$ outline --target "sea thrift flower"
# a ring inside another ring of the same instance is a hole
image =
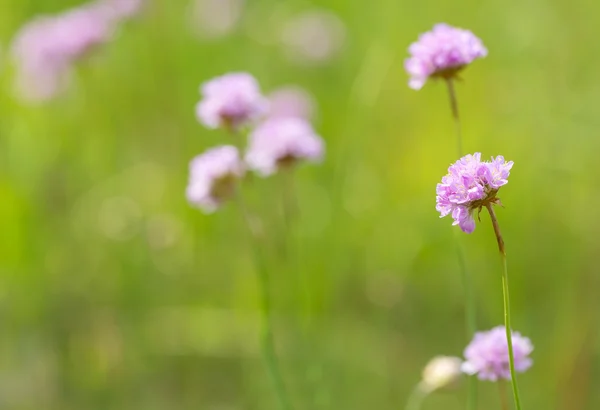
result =
[[[476,333],[473,339],[464,351],[464,355],[466,359],[462,366],[462,370],[469,375],[477,375],[480,380],[485,380],[496,381],[499,379],[511,379],[509,364],[509,355],[505,326],[497,326],[489,331]],[[523,372],[530,368],[532,364],[532,360],[529,356],[533,350],[533,346],[530,339],[522,336],[517,332],[512,332],[512,339],[515,371],[519,372]]]
[[[213,148],[194,158],[190,164],[190,177],[186,192],[186,195],[189,202],[208,213],[213,212],[224,202],[229,199],[234,195],[238,180],[243,177],[245,170],[237,149],[232,146],[222,146]]]
[[[268,107],[268,101],[261,93],[257,82],[254,77],[247,73],[231,73],[213,79],[202,85],[201,90],[203,98],[196,106],[197,117],[208,128],[216,128],[221,127],[236,131],[242,127],[251,124],[267,113]]]
[[[422,380],[419,387],[425,392],[429,393],[439,389],[449,388],[458,384],[462,375],[461,367],[462,365],[462,361],[459,357],[441,356],[435,356],[425,367],[422,374]]]
[[[304,12],[294,16],[285,23],[281,35],[281,40],[285,52],[291,61],[305,65],[315,65],[327,63],[331,60],[340,52],[343,47],[346,35],[346,29],[344,24],[340,18],[335,14],[328,11],[315,9]]]
[[[69,76],[72,64],[77,60],[85,56],[95,47],[108,41],[112,34],[112,27],[106,19],[93,8],[84,6],[53,16],[42,16],[34,19],[21,28],[15,37],[11,48],[12,56],[17,68],[17,85],[20,96],[30,101],[42,101],[54,97],[64,86]]]
[[[97,0],[93,7],[97,8],[98,12],[102,13],[104,17],[112,21],[118,22],[124,20],[132,18],[139,14],[144,5],[145,0]]]
[[[512,161],[506,162],[502,156],[492,157],[492,162],[482,162],[480,152],[472,155],[466,155],[449,167],[448,173],[436,187],[436,208],[440,213],[442,218],[450,213],[454,220],[453,225],[458,225],[465,233],[471,233],[475,228],[475,221],[473,217],[474,210],[479,210],[488,204],[500,204],[500,200],[496,196],[500,187],[508,183],[508,176],[513,165]]]
[[[268,120],[252,132],[248,151],[246,155],[246,161],[250,168],[255,170],[263,176],[268,176],[283,168],[294,165],[300,160],[319,161],[323,157],[324,146],[322,140],[314,131],[309,123],[299,118],[281,118]]]
[[[235,31],[238,27],[244,10],[245,0],[192,0],[188,17],[188,23],[191,30],[201,38],[215,39],[224,37]]]
[[[411,77],[408,85],[415,90],[421,89],[429,77],[454,78],[459,71],[476,59],[487,56],[487,50],[480,39],[470,31],[450,26],[446,24],[435,24],[433,30],[420,35],[418,41],[409,46],[410,58],[405,60],[405,69]]]
[[[277,89],[268,96],[270,103],[268,118],[299,118],[307,120],[311,119],[313,115],[315,105],[314,100],[310,94],[302,88],[293,86],[288,86]]]

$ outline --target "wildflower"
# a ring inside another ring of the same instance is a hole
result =
[[[276,90],[269,95],[270,106],[268,116],[270,118],[282,118],[289,117],[310,120],[313,115],[315,103],[311,95],[302,88],[293,86],[286,86]]]
[[[282,168],[293,166],[300,160],[317,161],[322,159],[324,148],[323,143],[320,137],[316,135],[310,124],[304,120],[297,118],[275,118],[267,121],[253,131],[250,137],[249,149],[246,155],[246,161],[250,168],[255,170],[264,176],[270,175]]]
[[[430,77],[438,77],[447,79],[456,77],[458,72],[476,59],[487,56],[487,50],[480,39],[470,31],[450,26],[446,24],[436,24],[432,30],[421,35],[417,41],[409,46],[410,58],[405,60],[405,69],[411,77],[408,85],[418,91]]]
[[[329,11],[314,9],[295,15],[284,24],[281,35],[281,40],[285,52],[290,60],[297,63],[305,65],[317,65],[327,63],[337,56],[342,49],[345,41],[346,33],[346,28],[340,17]]]
[[[448,173],[436,187],[436,210],[440,212],[442,218],[450,213],[454,220],[453,225],[458,225],[465,233],[471,233],[475,228],[475,221],[473,217],[474,209],[480,211],[482,207],[492,204],[500,204],[500,200],[496,196],[500,187],[508,183],[508,176],[513,165],[512,161],[506,162],[503,156],[498,156],[490,162],[481,162],[481,152],[463,157],[449,167]]]
[[[458,383],[462,374],[461,369],[462,361],[459,357],[441,356],[436,356],[427,364],[422,373],[422,380],[419,387],[425,392],[433,392],[433,391],[445,388],[450,388]]]
[[[480,380],[486,380],[495,381],[501,378],[510,380],[509,355],[505,326],[497,326],[489,331],[476,333],[473,339],[464,351],[464,355],[466,359],[462,366],[462,371],[470,375],[477,375]],[[532,360],[529,356],[533,350],[533,346],[530,339],[522,336],[517,332],[511,332],[512,338],[515,371],[523,372],[530,368],[532,364]]]
[[[216,39],[224,37],[231,34],[239,27],[244,9],[245,5],[245,0],[192,0],[188,16],[188,23],[192,31],[201,38],[210,39]]]
[[[216,128],[221,127],[235,131],[244,126],[251,124],[267,113],[268,107],[268,101],[261,93],[257,82],[254,77],[247,73],[229,73],[211,80],[202,85],[201,90],[203,98],[196,107],[197,118],[209,128]]]
[[[202,209],[207,213],[213,212],[224,202],[229,199],[234,195],[238,180],[243,177],[245,170],[237,149],[232,146],[222,146],[213,148],[194,158],[190,164],[190,179],[187,188],[186,193],[188,201],[197,207]]]
[[[103,14],[108,20],[116,22],[132,18],[139,14],[144,6],[145,0],[97,0],[97,2],[92,6],[97,8],[98,12]]]
[[[72,64],[77,60],[82,58],[97,46],[107,42],[112,36],[112,27],[108,21],[93,8],[83,6],[54,16],[41,16],[34,19],[21,28],[13,40],[11,51],[17,70],[17,85],[20,96],[26,100],[39,101],[50,99],[63,89],[69,77]]]

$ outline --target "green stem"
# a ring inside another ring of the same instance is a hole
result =
[[[477,329],[476,320],[476,309],[471,277],[468,271],[465,259],[464,252],[460,243],[459,232],[455,229],[456,239],[456,248],[465,295],[465,321],[467,336],[467,340],[470,340],[474,335]],[[456,136],[458,158],[463,156],[462,138],[461,125],[456,95],[452,77],[445,80],[447,85],[452,115],[454,120]],[[476,378],[470,377],[468,380],[467,410],[475,410],[477,406],[477,382]]]
[[[407,401],[407,406],[406,404],[405,410],[420,410],[423,402],[427,395],[426,391],[421,388],[421,385],[417,385],[411,393]]]
[[[511,377],[511,381],[516,410],[521,410],[520,398],[514,365],[514,358],[512,340],[511,324],[510,303],[508,279],[508,273],[506,253],[504,241],[502,237],[497,219],[491,203],[487,203],[486,207],[490,215],[497,241],[503,264],[502,281],[503,290],[504,312],[505,325],[508,348],[509,356],[509,364]]]
[[[454,119],[457,138],[457,151],[460,158],[463,155],[462,138],[461,126],[458,107],[458,104],[454,87],[454,83],[452,78],[446,78],[445,80],[447,85],[449,96],[452,113]]]
[[[261,303],[262,325],[260,341],[261,341],[262,352],[271,378],[279,400],[281,410],[290,410],[293,408],[287,394],[279,363],[276,352],[274,338],[272,319],[271,302],[268,270],[266,259],[260,246],[263,241],[262,228],[257,218],[249,212],[240,193],[238,195],[238,203],[246,224],[252,237],[252,248],[254,255],[256,264],[259,286],[261,294]]]

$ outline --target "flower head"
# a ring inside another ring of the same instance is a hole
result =
[[[477,153],[463,157],[449,167],[448,173],[436,187],[436,210],[440,212],[442,218],[450,213],[454,220],[453,225],[458,225],[465,233],[471,233],[475,228],[475,221],[473,217],[473,210],[480,209],[488,204],[495,204],[500,202],[496,196],[500,187],[508,183],[508,176],[513,165],[512,161],[506,162],[503,156],[492,157],[492,162],[481,161],[481,153]]]
[[[221,127],[236,130],[255,121],[267,113],[268,107],[268,101],[261,93],[256,79],[248,73],[231,73],[213,79],[203,84],[201,90],[203,98],[196,106],[197,117],[207,128],[216,128]]]
[[[281,41],[285,52],[291,61],[304,65],[316,65],[328,63],[338,55],[343,48],[346,36],[346,28],[342,20],[334,13],[324,10],[314,9],[297,14],[284,23],[281,35]]]
[[[417,90],[421,88],[429,77],[435,77],[450,78],[455,76],[457,72],[476,59],[487,56],[487,50],[480,39],[470,31],[450,26],[446,24],[436,24],[432,30],[421,35],[418,40],[409,47],[410,58],[405,60],[405,69],[411,77],[409,81],[409,86]]]
[[[297,118],[275,118],[265,122],[251,133],[248,151],[246,155],[246,161],[251,169],[255,170],[264,176],[271,175],[281,168],[296,164],[299,160],[320,161],[323,155],[324,147],[323,141],[314,131],[310,124],[304,120]]]
[[[237,149],[232,146],[222,146],[210,149],[193,159],[190,164],[190,177],[186,192],[187,198],[189,202],[208,213],[215,211],[223,202],[229,199],[234,195],[236,186],[238,181],[244,174],[245,170]]]
[[[309,120],[313,117],[315,105],[314,100],[310,94],[302,88],[293,86],[286,86],[278,89],[269,94],[270,106],[268,116],[270,118],[283,118],[288,117],[299,118]]]
[[[489,331],[476,333],[473,339],[464,351],[464,355],[466,359],[462,366],[463,372],[472,375],[477,375],[480,380],[486,380],[495,381],[501,378],[510,380],[509,355],[505,326],[497,326]],[[522,336],[517,332],[511,332],[512,338],[515,370],[522,373],[532,366],[532,360],[529,356],[533,350],[533,346],[530,339]]]
[[[72,64],[77,60],[85,56],[95,47],[106,42],[111,38],[113,29],[110,23],[93,7],[82,6],[57,15],[37,17],[22,27],[16,35],[13,41],[11,51],[17,70],[17,85],[20,96],[30,101],[42,101],[53,97],[62,89],[69,74]]]
[[[431,359],[424,369],[422,375],[422,380],[419,387],[425,392],[431,392],[439,389],[450,388],[458,383],[462,375],[461,368],[462,362],[461,358],[448,356],[437,356]]]

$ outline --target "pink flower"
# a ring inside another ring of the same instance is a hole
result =
[[[473,216],[474,210],[480,209],[487,204],[497,204],[499,200],[496,195],[500,187],[508,183],[508,176],[513,165],[512,161],[506,162],[503,156],[493,157],[491,162],[482,162],[480,152],[463,157],[449,167],[448,173],[436,187],[436,208],[440,213],[442,218],[450,213],[454,220],[453,225],[458,225],[465,233],[471,233],[475,228],[475,222]]]
[[[316,162],[323,158],[324,145],[322,140],[314,131],[308,122],[298,118],[281,118],[268,120],[252,132],[248,151],[246,155],[246,161],[249,167],[264,176],[269,176],[283,168],[294,165],[301,160]]]
[[[51,98],[61,91],[68,79],[72,65],[75,61],[84,57],[94,48],[108,41],[112,34],[112,27],[107,20],[92,7],[79,7],[54,16],[43,16],[33,19],[19,30],[13,41],[11,51],[17,70],[17,85],[20,96],[30,101],[43,101]]]
[[[236,147],[226,145],[210,149],[193,159],[190,164],[190,177],[186,192],[186,195],[189,202],[208,213],[213,212],[235,194],[235,189],[239,180],[243,177],[245,171],[243,163]]]
[[[487,50],[480,39],[471,32],[467,30],[453,27],[446,24],[436,24],[432,30],[421,35],[418,40],[409,47],[410,58],[405,60],[405,68],[410,76],[409,86],[416,90],[422,88],[428,78],[435,77],[450,78],[456,76],[457,72],[475,60],[487,56]]]
[[[203,98],[196,106],[197,117],[206,127],[214,129],[220,127],[236,131],[245,126],[250,125],[265,115],[268,110],[268,101],[261,93],[257,82],[254,77],[247,73],[230,73],[213,79],[202,85],[201,90]]]
[[[337,56],[343,48],[346,35],[346,28],[340,17],[329,11],[314,9],[296,15],[289,19],[284,25],[281,36],[281,40],[285,52],[291,61],[306,65],[317,65],[327,63]]]
[[[499,379],[511,379],[509,364],[509,355],[505,326],[497,326],[489,331],[476,333],[472,341],[465,349],[464,354],[466,360],[462,366],[463,372],[472,375],[477,375],[480,380],[485,380],[496,381]],[[517,332],[511,332],[515,370],[518,372],[524,372],[532,366],[532,360],[529,356],[533,350],[533,346],[530,340]]]
[[[294,86],[288,86],[277,89],[268,96],[270,102],[270,106],[268,114],[268,118],[299,118],[309,120],[313,117],[315,104],[314,100],[310,94],[302,88]]]

